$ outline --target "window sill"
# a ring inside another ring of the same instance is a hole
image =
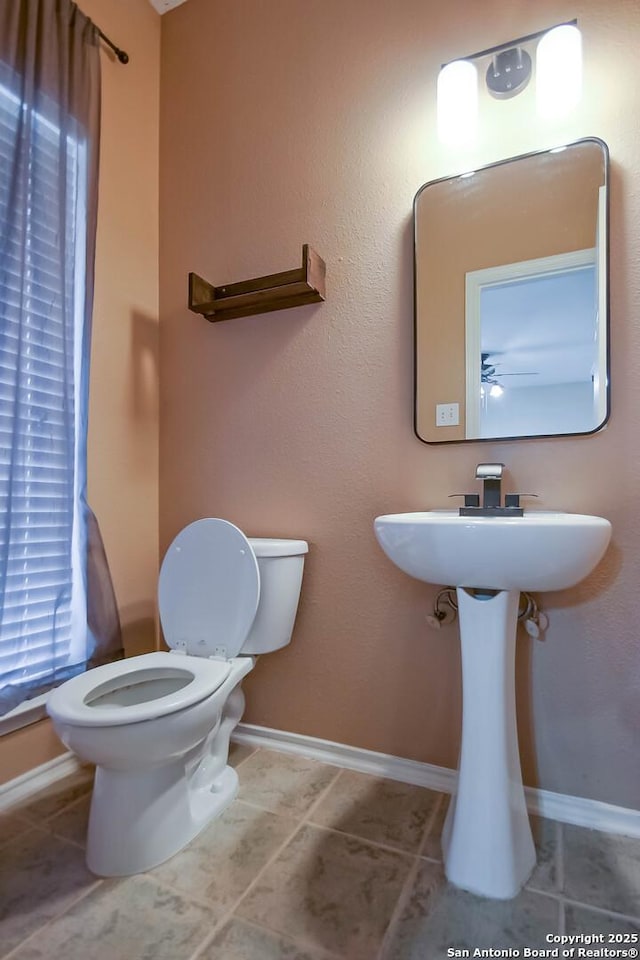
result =
[[[0,737],[21,728],[36,722],[46,717],[46,710],[45,705],[47,697],[47,693],[43,693],[37,697],[22,703],[0,718]]]

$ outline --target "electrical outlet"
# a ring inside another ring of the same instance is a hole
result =
[[[447,404],[436,404],[436,427],[450,427],[459,425],[459,403],[449,403]]]

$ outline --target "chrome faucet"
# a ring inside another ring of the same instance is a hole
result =
[[[483,496],[482,505],[484,509],[494,509],[502,507],[501,496],[501,483],[505,465],[501,463],[479,463],[476,468],[475,478],[483,480]]]

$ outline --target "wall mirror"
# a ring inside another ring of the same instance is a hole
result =
[[[608,302],[608,151],[605,142],[590,137],[556,149],[512,158],[464,175],[426,183],[417,193],[414,205],[415,245],[415,431],[420,440],[430,443],[594,433],[604,425],[609,415]]]

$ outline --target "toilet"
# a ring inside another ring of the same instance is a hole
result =
[[[240,682],[253,669],[258,655],[279,649],[290,642],[298,604],[307,542],[300,540],[248,538],[229,521],[211,518],[194,521],[177,535],[163,559],[158,586],[159,615],[169,652],[154,652],[97,667],[62,684],[49,695],[46,707],[60,740],[84,762],[96,765],[87,841],[87,866],[98,876],[124,876],[146,871],[176,854],[232,802],[238,790],[238,774],[227,764],[230,735],[242,716],[245,702]]]

